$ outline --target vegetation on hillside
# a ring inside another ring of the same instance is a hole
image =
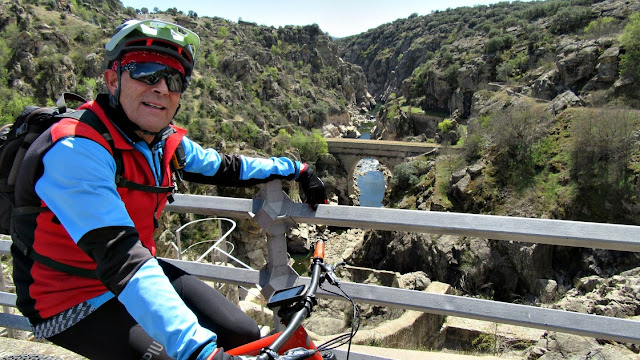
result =
[[[620,16],[612,10],[595,11],[604,0],[560,0],[502,3],[438,11],[425,16],[413,15],[334,43],[317,25],[274,28],[245,22],[198,16],[194,11],[124,8],[118,0],[58,1],[26,0],[4,3],[0,32],[0,123],[10,122],[27,104],[50,104],[63,91],[73,91],[91,99],[105,88],[102,79],[102,50],[114,27],[126,19],[156,17],[188,26],[201,35],[202,45],[194,77],[175,122],[187,128],[195,140],[223,151],[294,156],[313,163],[328,151],[320,133],[311,132],[353,108],[360,84],[346,82],[362,75],[356,66],[339,61],[338,45],[342,47],[344,58],[361,66],[368,78],[369,90],[386,105],[380,111],[381,119],[400,130],[415,127],[404,115],[447,114],[432,127],[438,133],[451,132],[461,119],[465,137],[459,141],[465,155],[445,161],[447,170],[428,177],[430,162],[424,159],[398,167],[393,181],[395,197],[436,186],[436,193],[449,206],[446,176],[458,170],[453,167],[480,162],[487,164],[483,184],[478,183],[475,211],[505,212],[504,195],[496,196],[496,191],[518,194],[528,191],[542,196],[532,196],[535,212],[555,217],[590,218],[594,203],[582,203],[607,189],[604,203],[620,200],[635,204],[637,157],[633,136],[635,112],[619,110],[621,134],[604,134],[582,118],[601,115],[605,110],[570,110],[558,116],[547,111],[544,105],[526,102],[478,115],[462,112],[455,123],[448,116],[453,102],[448,95],[438,100],[434,88],[446,95],[460,89],[460,103],[470,104],[473,96],[502,97],[505,103],[512,102],[504,92],[482,89],[491,81],[525,89],[541,74],[554,68],[560,40],[568,44],[606,38],[621,48],[619,74],[632,80],[623,92],[601,90],[589,92],[590,105],[637,108],[640,16],[635,14]],[[612,143],[628,145],[628,152],[608,148]],[[592,152],[582,151],[586,143],[587,134]]]
[[[401,134],[395,138],[415,139],[421,130],[429,142],[439,140],[431,128],[420,128],[415,112],[455,114],[460,127],[462,153],[434,163],[455,164],[458,168],[444,171],[424,167],[425,159],[418,159],[395,168],[390,193],[391,206],[418,207],[430,196],[439,196],[435,202],[449,210],[614,222],[637,223],[640,219],[638,209],[638,141],[640,97],[640,43],[640,15],[638,6],[613,0],[550,0],[534,2],[506,2],[438,11],[424,16],[411,15],[359,35],[339,40],[345,58],[363,67],[373,94],[383,104],[377,126],[387,134]],[[449,180],[431,182],[473,164],[483,165],[482,176],[473,179],[463,198],[452,198]],[[577,95],[584,108],[554,109],[553,98],[567,91]],[[597,83],[589,79],[603,79],[599,72],[611,63],[597,59],[605,54],[613,62],[605,82]],[[444,115],[436,128],[437,135],[449,132],[450,116]],[[549,90],[539,90],[546,81]],[[430,170],[439,176],[428,175]]]
[[[102,58],[104,45],[117,25],[129,18],[155,17],[182,24],[200,33],[202,46],[191,86],[183,97],[182,106],[175,119],[177,124],[188,128],[194,138],[206,145],[230,146],[235,143],[245,143],[262,154],[272,153],[270,137],[284,129],[292,135],[296,133],[310,135],[310,129],[326,124],[330,115],[347,111],[348,102],[341,88],[336,85],[333,72],[317,58],[301,56],[301,46],[330,40],[315,26],[281,28],[277,29],[247,24],[237,24],[218,18],[199,18],[194,12],[187,15],[174,9],[147,15],[133,8],[124,8],[119,1],[54,1],[27,0],[1,4],[5,14],[0,25],[0,58],[3,63],[0,67],[0,123],[11,122],[26,104],[50,105],[64,91],[75,92],[87,98],[93,98],[97,93],[105,91],[102,75]]]

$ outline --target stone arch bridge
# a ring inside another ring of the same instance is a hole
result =
[[[380,140],[346,139],[348,138],[325,138],[328,145],[328,151],[338,159],[347,172],[348,176],[348,195],[354,194],[354,174],[357,163],[363,159],[372,158],[377,160],[389,169],[393,169],[397,165],[405,161],[406,158],[423,154],[440,147],[440,145],[434,143],[408,142]]]

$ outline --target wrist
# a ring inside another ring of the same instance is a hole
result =
[[[295,161],[295,169],[296,171],[294,179],[299,179],[300,175],[308,168],[308,164],[307,163],[303,163],[299,161]]]
[[[215,348],[215,350],[209,354],[210,355],[206,357],[206,360],[213,360],[215,356],[220,350],[220,348]]]
[[[211,360],[216,353],[221,349],[217,347],[216,341],[212,341],[205,344],[198,348],[189,358],[189,360]]]

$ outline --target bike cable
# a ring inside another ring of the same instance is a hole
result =
[[[349,356],[351,348],[352,341],[359,328],[361,320],[360,310],[353,300],[346,294],[339,284],[333,284],[339,289],[341,294],[327,289],[320,285],[321,289],[329,293],[346,299],[351,302],[353,309],[353,316],[351,324],[351,332],[339,335],[318,346],[318,351],[328,351],[339,347],[348,343],[347,355],[346,360],[349,360]]]

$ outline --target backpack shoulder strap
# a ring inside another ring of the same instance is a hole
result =
[[[111,148],[116,164],[116,172],[115,181],[117,186],[145,192],[160,194],[165,193],[173,193],[174,187],[151,186],[151,185],[140,184],[129,180],[123,177],[124,169],[121,152],[115,147],[114,141],[105,124],[100,120],[96,114],[89,110],[76,110],[60,115],[69,118],[73,118],[92,127],[105,138]]]

